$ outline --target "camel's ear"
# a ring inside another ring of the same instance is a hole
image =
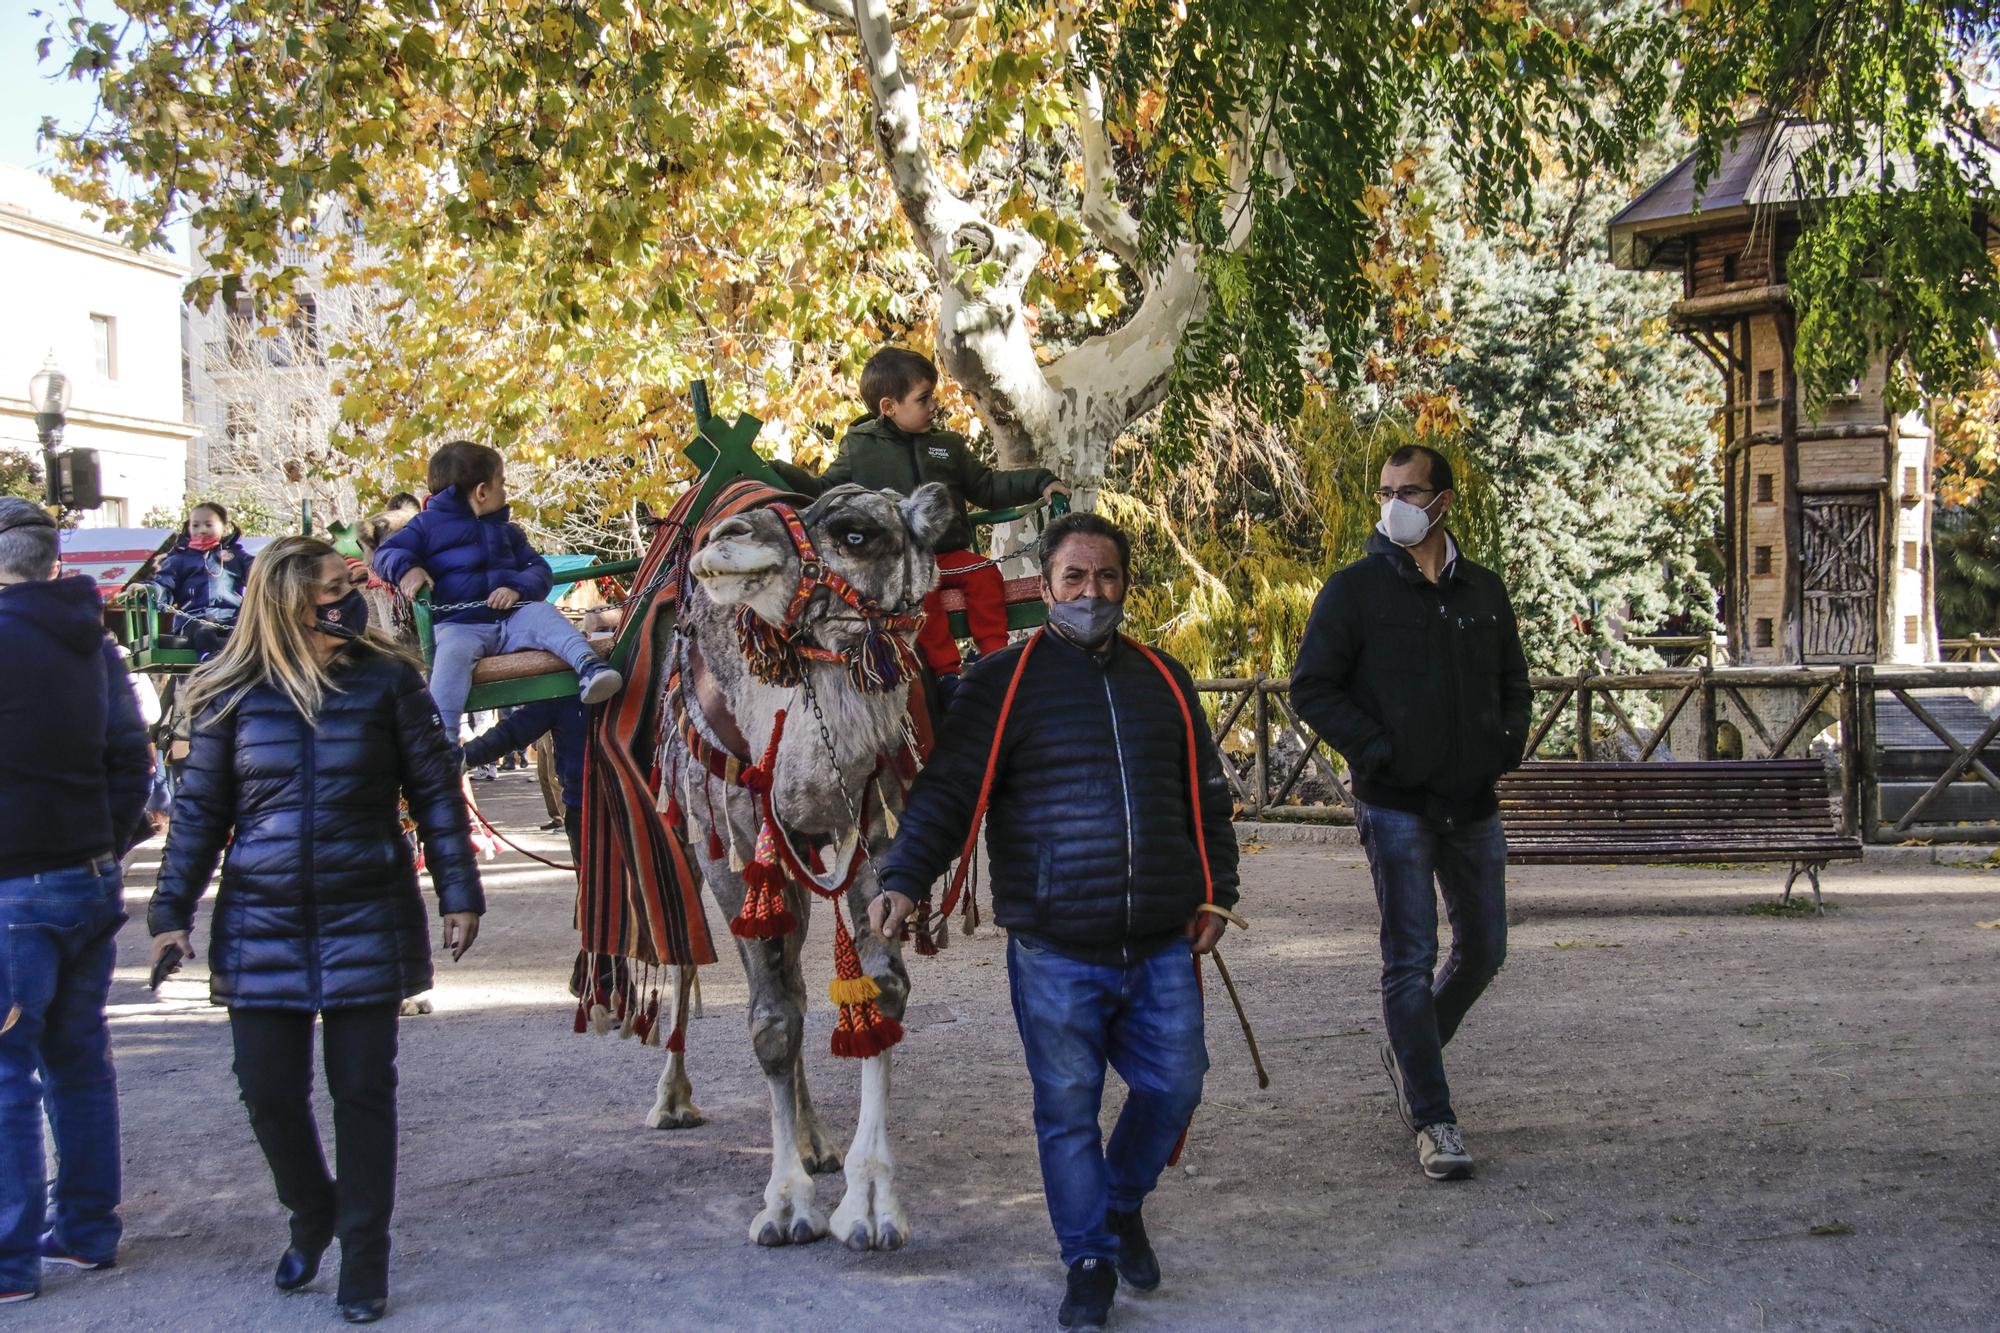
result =
[[[939,483],[929,483],[919,488],[911,497],[900,502],[898,511],[920,546],[933,551],[953,525],[955,517],[947,489]]]

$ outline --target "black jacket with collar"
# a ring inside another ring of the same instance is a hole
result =
[[[258,684],[228,711],[211,706],[197,721],[147,922],[152,935],[186,928],[226,846],[208,945],[212,1000],[223,1005],[311,1011],[397,1002],[431,987],[428,922],[409,842],[402,834],[399,795],[419,827],[441,914],[485,909],[456,761],[420,672],[413,665],[360,644],[343,650],[330,667],[333,684],[315,719],[308,721],[275,685]]]
[[[1516,618],[1500,577],[1459,554],[1432,585],[1407,551],[1376,532],[1364,558],[1333,574],[1317,599],[1294,665],[1290,696],[1301,718],[1348,760],[1356,798],[1366,803],[1439,817],[1480,819],[1497,811],[1494,783],[1521,762],[1529,724],[1531,693]]]
[[[985,825],[995,922],[1072,957],[1095,962],[1131,961],[1156,951],[1182,934],[1207,891],[1195,833],[1200,822],[1217,906],[1232,907],[1237,899],[1237,853],[1229,788],[1185,668],[1161,654],[1192,713],[1201,809],[1190,810],[1187,723],[1165,677],[1123,638],[1102,656],[1084,651],[1054,632],[1044,632],[1027,665],[1003,737]],[[1017,644],[980,661],[965,673],[927,764],[913,788],[893,847],[879,863],[881,884],[914,900],[925,899],[965,842],[1006,691],[1025,645]]]

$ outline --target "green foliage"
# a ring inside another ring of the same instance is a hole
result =
[[[1512,588],[1530,662],[1538,670],[1564,674],[1599,665],[1637,667],[1651,660],[1623,644],[1623,635],[1652,633],[1669,617],[1687,615],[1700,627],[1712,627],[1715,591],[1701,559],[1720,523],[1720,488],[1714,465],[1713,376],[1708,364],[1668,329],[1663,313],[1672,298],[1655,276],[1616,271],[1607,261],[1604,224],[1625,193],[1615,180],[1539,192],[1529,223],[1473,242],[1447,228],[1444,267],[1458,348],[1434,366],[1413,366],[1416,376],[1434,375],[1455,392],[1462,413],[1464,447],[1492,483],[1504,519],[1499,563]]]
[[[2000,634],[2000,488],[1988,487],[1974,500],[1964,505],[1940,508],[1934,522],[1933,540],[1936,576],[1936,603],[1940,636],[1948,638]]]
[[[1886,352],[1893,358],[1891,390],[1901,403],[1972,387],[1984,334],[2000,317],[2000,280],[1984,249],[1984,205],[1996,192],[1992,121],[1969,97],[1968,80],[1989,72],[2000,49],[2000,28],[1989,0],[1910,4],[1900,0],[1699,0],[1684,7],[1677,25],[1676,54],[1683,67],[1673,109],[1697,133],[1704,172],[1710,176],[1734,133],[1739,110],[1752,102],[1770,114],[1801,117],[1816,126],[1810,146],[1790,166],[1794,193],[1806,200],[1806,228],[1789,265],[1790,296],[1800,316],[1797,362],[1810,408]]]
[[[1379,292],[1368,261],[1378,231],[1365,199],[1390,174],[1408,124],[1436,127],[1482,220],[1525,204],[1542,172],[1556,166],[1574,177],[1627,162],[1667,96],[1664,30],[1643,5],[1584,21],[1540,14],[1519,3],[1411,6],[1370,0],[1129,0],[1106,8],[1095,48],[1130,115],[1160,88],[1164,101],[1144,155],[1153,186],[1143,208],[1146,244],[1156,256],[1184,240],[1204,245],[1212,301],[1180,345],[1163,431],[1170,440],[1192,437],[1208,401],[1223,394],[1275,421],[1293,417],[1304,404],[1309,349],[1346,372],[1357,368]],[[1253,212],[1247,236],[1232,236],[1246,204]]]

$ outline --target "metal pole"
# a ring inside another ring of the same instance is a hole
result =
[[[1253,812],[1261,817],[1269,798],[1268,784],[1269,768],[1268,758],[1269,710],[1268,694],[1264,687],[1267,677],[1260,671],[1252,682],[1254,727],[1253,770]]]

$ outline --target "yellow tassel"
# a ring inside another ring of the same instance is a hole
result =
[[[835,979],[829,983],[829,995],[831,1002],[837,1006],[856,1005],[877,999],[880,995],[879,987],[873,979],[867,976],[849,979]]]

